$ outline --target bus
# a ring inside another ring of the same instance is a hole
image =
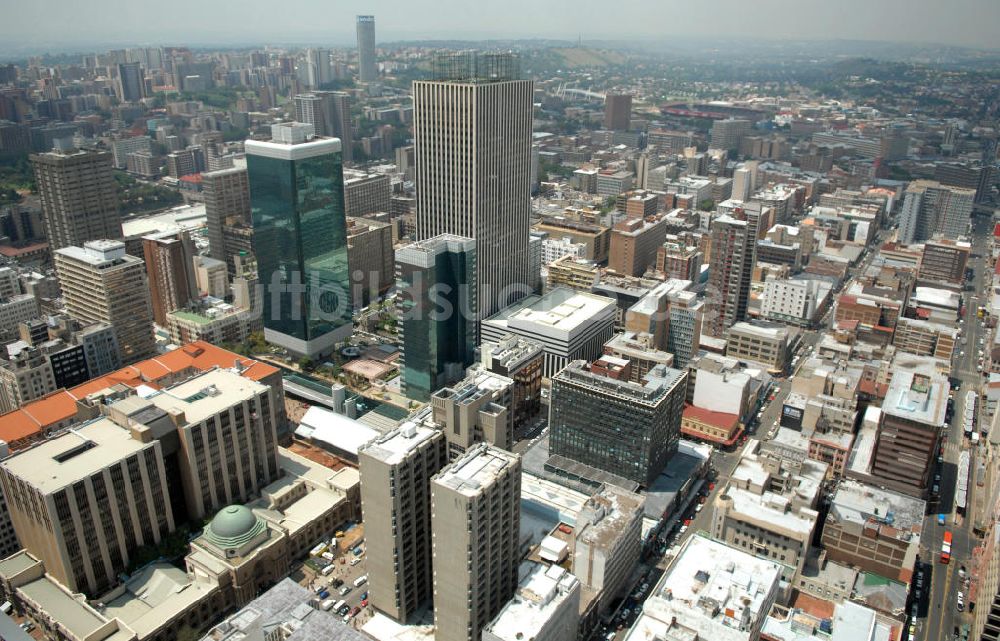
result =
[[[945,531],[943,539],[940,557],[940,562],[945,564],[949,563],[950,559],[951,551],[952,535],[950,531]]]

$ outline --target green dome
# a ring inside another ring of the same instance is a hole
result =
[[[221,548],[228,548],[241,546],[252,539],[266,527],[249,508],[239,505],[231,505],[220,510],[207,527],[204,535],[214,544]]]

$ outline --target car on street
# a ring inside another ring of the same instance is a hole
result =
[[[964,612],[964,594],[962,591],[958,591],[956,599],[956,609],[960,612]]]

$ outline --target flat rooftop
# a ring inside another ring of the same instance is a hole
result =
[[[509,327],[532,331],[540,330],[546,334],[555,333],[567,337],[595,321],[612,321],[616,314],[616,303],[612,298],[580,292],[564,287],[556,287],[542,296],[529,296],[518,303],[501,311],[486,321],[490,325],[505,329]]]
[[[414,421],[408,420],[395,429],[360,448],[366,455],[390,465],[394,465],[403,461],[408,454],[430,440],[436,435],[441,434],[440,430],[426,427]]]
[[[643,607],[643,613],[629,631],[624,641],[646,641],[650,639],[710,639],[714,641],[749,641],[752,628],[762,624],[777,593],[782,566],[712,540],[697,533],[689,539],[662,577]]]
[[[215,415],[237,403],[267,392],[267,386],[246,378],[231,370],[215,369],[195,376],[181,383],[165,389],[149,398],[152,403],[165,411],[174,410],[183,411],[187,422],[196,423]]]
[[[478,495],[482,488],[491,485],[509,466],[518,462],[518,456],[497,448],[485,445],[481,445],[469,450],[466,454],[453,463],[441,470],[433,479],[433,484],[437,484],[470,497]]]
[[[870,521],[879,522],[896,530],[895,537],[908,540],[914,536],[919,537],[926,509],[925,501],[887,490],[882,489],[853,480],[845,479],[840,482],[830,505],[829,517],[857,524],[864,524]]]
[[[100,418],[69,429],[60,435],[21,451],[0,463],[9,472],[43,493],[51,493],[90,476],[153,445],[145,444],[132,438],[129,431],[121,427],[108,418]]]
[[[517,641],[536,638],[553,616],[564,607],[572,607],[574,612],[578,610],[578,597],[580,590],[580,583],[577,578],[558,565],[547,566],[539,563],[525,562],[520,567],[521,579],[514,595],[495,618],[485,627],[484,632],[488,631],[499,638],[508,641]],[[577,603],[570,606],[564,605],[572,601],[575,595]]]
[[[902,418],[936,427],[944,426],[948,394],[950,387],[947,378],[911,371],[897,370],[893,375],[881,409],[887,415]]]

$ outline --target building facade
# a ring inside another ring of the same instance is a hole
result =
[[[597,375],[587,369],[584,361],[576,361],[569,364],[552,378],[550,405],[550,452],[623,477],[645,486],[650,486],[676,451],[680,435],[680,423],[687,383],[687,372],[659,366],[650,371],[642,385]]]
[[[311,358],[330,353],[336,344],[349,336],[352,329],[341,150],[341,142],[336,139],[313,139],[311,124],[273,125],[271,142],[247,141],[246,146],[256,256],[264,297],[264,330],[266,339],[294,353]]]
[[[50,251],[70,246],[82,246],[86,241],[123,238],[118,208],[117,191],[112,173],[112,156],[111,152],[73,151],[66,153],[51,152],[32,155],[31,159],[35,174]]]
[[[398,313],[402,326],[402,392],[415,400],[427,401],[433,392],[462,377],[464,370],[474,361],[476,306],[478,299],[476,291],[478,257],[475,243],[471,238],[443,235],[403,247],[396,254],[397,283],[400,293],[397,297]]]
[[[435,638],[441,641],[477,641],[487,623],[496,617],[515,592],[518,581],[521,461],[518,455],[483,444],[467,452],[463,457],[441,470],[431,482]]]
[[[511,54],[459,54],[443,57],[435,62],[437,80],[415,82],[413,86],[417,197],[417,239],[427,239],[445,233],[476,239],[477,261],[491,269],[477,271],[478,318],[486,318],[528,292],[530,282],[528,249],[530,225],[531,149],[533,81],[518,79],[518,59]]]
[[[144,261],[125,254],[125,246],[121,241],[89,241],[82,247],[69,246],[55,251],[55,265],[67,310],[73,318],[83,321],[107,323],[114,328],[123,363],[128,364],[153,356],[155,352],[152,309]]]

